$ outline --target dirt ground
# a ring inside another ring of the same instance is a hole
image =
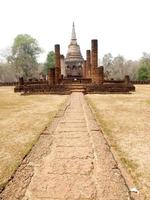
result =
[[[58,113],[51,125],[43,133],[36,144],[26,158],[25,158],[15,174],[14,178],[8,183],[4,191],[0,195],[0,199],[5,200],[57,200],[131,200],[131,196],[125,180],[121,173],[108,145],[101,132],[95,120],[95,118],[86,102],[83,94],[76,92],[70,95],[70,99],[64,107],[64,111],[62,113]]]
[[[64,103],[68,96],[48,95],[20,96],[20,94],[13,92],[13,87],[0,87],[0,190],[4,186],[16,169],[21,162],[24,156],[28,153],[31,148],[36,142],[40,134],[51,122],[53,118],[56,114],[61,105]]]
[[[145,195],[145,199],[150,200],[150,85],[136,85],[136,92],[132,94],[118,94],[100,95],[96,94],[92,95],[85,95],[88,101],[94,110],[97,117],[100,125],[102,128],[107,139],[109,140],[112,147],[115,151],[119,157],[121,161],[133,178],[136,185],[140,193],[142,193]]]

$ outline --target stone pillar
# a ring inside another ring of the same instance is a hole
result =
[[[98,66],[95,70],[94,78],[94,82],[92,79],[93,83],[98,84],[103,84],[104,80],[104,75],[103,66],[99,67]]]
[[[96,70],[96,69],[98,66],[98,41],[95,39],[91,41],[91,73],[92,77],[91,75],[92,79],[92,82],[95,82]]]
[[[124,82],[125,86],[128,86],[130,82],[130,78],[127,74],[124,78]]]
[[[19,85],[24,85],[24,81],[23,77],[20,77],[19,80]]]
[[[61,55],[61,75],[63,75],[63,77],[66,77],[65,60],[64,60],[64,55]],[[62,77],[62,76],[61,77]]]
[[[50,85],[54,85],[55,83],[55,68],[52,68],[48,70],[48,84]]]
[[[94,39],[94,40],[91,41],[91,59],[92,69],[96,69],[98,66],[98,41]]]
[[[61,79],[61,63],[60,58],[61,60],[60,51],[60,45],[56,44],[58,45],[55,45],[55,84],[59,84],[59,80]]]
[[[104,70],[103,66],[101,66],[97,69],[99,70],[98,78],[99,76],[98,81],[99,84],[103,84],[104,80]]]
[[[86,64],[86,60],[84,60],[83,65],[83,78],[86,78],[87,76],[87,71]]]
[[[87,74],[87,78],[91,78],[91,52],[92,51],[88,50],[86,52],[86,62]]]
[[[131,81],[129,75],[126,75],[124,79],[124,85],[127,89],[128,88],[129,91],[135,91],[135,87]]]

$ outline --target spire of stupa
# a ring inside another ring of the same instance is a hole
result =
[[[77,43],[76,35],[75,30],[75,26],[73,21],[73,23],[72,30],[71,41],[69,45],[68,46],[68,51],[66,57],[66,61],[72,62],[73,60],[73,62],[76,61],[81,63],[83,60],[80,49],[80,47]]]
[[[74,21],[73,24],[72,29],[71,42],[75,43],[74,42],[78,39],[76,39],[75,26]]]

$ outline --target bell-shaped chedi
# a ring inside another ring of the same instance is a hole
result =
[[[76,35],[75,31],[75,27],[74,23],[73,23],[71,39],[71,41],[68,47],[68,51],[65,59],[66,75],[68,77],[82,77],[82,70],[83,58],[80,50],[80,46],[77,43]]]

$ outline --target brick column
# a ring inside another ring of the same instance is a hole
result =
[[[92,82],[95,82],[96,70],[96,69],[98,66],[98,41],[95,39],[91,41],[91,68],[92,78]]]
[[[24,85],[24,81],[23,77],[20,77],[19,80],[19,85]]]
[[[99,71],[98,76],[98,82],[99,84],[103,84],[104,80],[104,70],[103,66],[100,66],[98,69],[98,73]]]
[[[64,60],[64,55],[61,55],[61,75],[63,75],[63,77],[66,77],[65,60]],[[61,77],[62,77],[62,76]]]
[[[55,68],[52,68],[48,70],[48,84],[50,85],[54,85],[55,83]]]
[[[86,64],[86,60],[84,60],[83,65],[83,78],[86,78],[87,76],[87,71]]]
[[[124,78],[124,82],[125,86],[128,86],[130,82],[130,78],[127,74]]]
[[[60,51],[60,45],[56,44],[58,45],[55,45],[55,84],[58,84],[60,79],[61,79],[61,63],[60,58],[61,60]]]
[[[88,50],[86,52],[86,66],[87,74],[87,78],[91,78],[91,52],[92,51]]]

